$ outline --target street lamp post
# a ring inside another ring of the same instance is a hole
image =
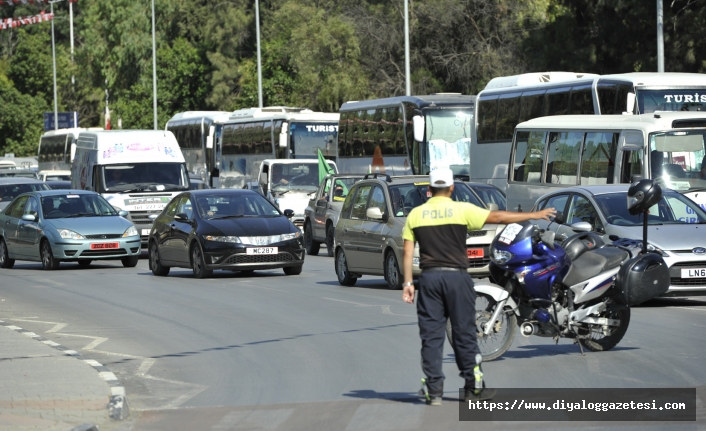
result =
[[[410,66],[410,62],[409,55],[410,57],[409,23],[408,0],[404,0],[404,27],[405,35],[405,87],[406,95],[409,96],[411,95],[411,89]]]
[[[262,82],[261,61],[260,33],[259,16],[259,0],[255,0],[255,9],[256,31],[257,58],[258,89],[258,107],[263,108]]]
[[[157,103],[157,86],[156,63],[156,47],[155,24],[155,11],[154,0],[152,0],[151,4],[152,8],[152,30],[153,70],[153,108],[154,126],[154,130],[158,130]]]
[[[53,76],[53,81],[54,115],[54,130],[58,130],[58,114],[57,91],[56,66],[55,42],[54,29],[53,4],[58,2],[62,0],[56,0],[54,1],[50,1],[50,12],[52,16],[51,23],[52,49]]]

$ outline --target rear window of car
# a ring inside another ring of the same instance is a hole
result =
[[[28,184],[12,184],[0,185],[0,201],[8,201],[13,199],[21,194],[29,192],[42,190],[46,190],[50,189],[46,184],[42,183],[30,183]]]
[[[397,217],[406,217],[412,209],[424,203],[431,197],[431,193],[428,188],[428,183],[420,182],[422,183],[414,183],[398,185],[391,185],[389,189],[393,214]],[[470,203],[483,208],[486,206],[463,184],[456,184],[451,197],[454,201]]]

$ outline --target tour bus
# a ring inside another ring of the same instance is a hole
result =
[[[648,72],[607,75],[598,75],[568,72],[548,72],[544,73],[532,73],[492,79],[478,95],[474,138],[472,142],[471,157],[472,180],[491,183],[505,190],[507,183],[507,165],[514,128],[517,124],[534,118],[555,115],[590,114],[613,115],[651,113],[657,111],[697,111],[706,110],[706,75],[687,73],[656,73]]]
[[[337,164],[342,173],[385,173],[389,175],[427,174],[435,166],[449,166],[457,175],[468,180],[470,163],[470,143],[472,135],[475,96],[446,93],[415,96],[403,96],[363,101],[353,101],[344,103],[339,110],[341,116],[338,131],[338,153]]]
[[[38,150],[38,171],[70,170],[76,149],[76,141],[80,132],[85,131],[102,130],[102,128],[69,128],[49,131],[45,132],[40,138]]]
[[[317,158],[319,149],[326,158],[335,159],[339,114],[316,112],[309,109],[277,106],[273,107],[243,109],[227,113],[218,112],[208,113],[184,113],[175,115],[167,124],[167,130],[174,130],[181,147],[198,145],[193,137],[197,135],[204,155],[200,160],[205,160],[205,171],[209,173],[209,178],[205,178],[212,187],[231,188],[244,188],[249,183],[257,184],[260,165],[264,159]],[[191,144],[186,144],[186,138],[181,136],[191,136]],[[188,163],[192,156],[185,156]],[[195,170],[192,166],[188,166],[191,172]]]
[[[179,144],[189,172],[195,174],[205,182],[209,184],[210,174],[213,170],[213,139],[209,140],[209,132],[214,124],[220,124],[227,121],[230,113],[225,111],[188,111],[175,114],[167,123],[165,129],[171,131]]]
[[[559,117],[542,117],[520,123],[515,130],[509,162],[510,169],[507,178],[507,207],[515,211],[529,211],[537,199],[552,189],[579,185],[628,184],[639,178],[652,178],[665,187],[685,194],[706,210],[706,151],[703,144],[706,134],[706,112],[656,112],[648,114],[617,116],[572,115]]]
[[[103,131],[81,132],[78,137],[75,158],[71,169],[72,189],[91,190],[99,193],[116,209],[129,211],[129,218],[138,230],[141,236],[143,246],[147,246],[147,239],[153,223],[153,216],[158,215],[174,196],[183,191],[189,190],[189,178],[184,159],[172,132],[157,130],[115,130]]]

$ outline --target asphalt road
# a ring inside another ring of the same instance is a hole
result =
[[[119,262],[95,263],[86,269],[63,263],[58,271],[44,272],[39,263],[17,262],[13,270],[0,270],[0,319],[17,324],[105,364],[125,384],[132,415],[123,428],[139,430],[252,429],[313,430],[482,429],[578,429],[591,424],[501,422],[493,424],[459,423],[457,396],[462,383],[449,345],[445,354],[446,400],[441,408],[426,407],[415,395],[420,386],[419,341],[414,307],[403,303],[400,291],[389,291],[382,277],[363,277],[354,288],[337,284],[332,258],[308,256],[302,275],[286,276],[281,270],[263,271],[248,278],[232,272],[218,272],[209,280],[194,280],[188,270],[173,270],[167,278],[152,276],[144,258],[135,269],[123,268]],[[578,347],[565,339],[556,344],[550,339],[517,337],[511,349],[501,359],[484,365],[488,386],[509,388],[658,387],[698,386],[702,395],[706,380],[703,362],[706,355],[706,300],[656,300],[634,309],[631,324],[622,342],[610,352],[581,354]],[[669,429],[695,429],[693,424],[671,425]],[[617,423],[619,429],[635,427],[635,423]],[[640,424],[663,430],[666,424]],[[703,421],[703,404],[699,414]]]

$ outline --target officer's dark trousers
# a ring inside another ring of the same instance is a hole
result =
[[[443,347],[446,336],[446,322],[449,317],[452,325],[452,345],[460,375],[473,388],[474,380],[473,370],[476,364],[476,356],[479,352],[477,341],[475,309],[476,296],[471,276],[464,272],[454,272],[448,271],[432,272],[422,272],[419,278],[419,289],[417,301],[418,320],[422,345],[421,353],[423,371],[427,379],[427,387],[431,395],[439,396],[443,394],[443,385],[444,375],[442,371]]]

